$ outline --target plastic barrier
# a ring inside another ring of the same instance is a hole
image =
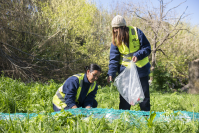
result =
[[[156,115],[153,121],[169,122],[170,120],[175,119],[183,120],[186,122],[188,122],[192,120],[199,120],[199,113],[183,111],[162,112],[148,112],[142,111],[124,110],[107,109],[97,108],[93,108],[89,109],[83,108],[79,108],[75,109],[70,109],[65,111],[71,112],[74,115],[81,115],[79,114],[85,115],[86,118],[90,116],[91,116],[94,118],[105,118],[109,120],[110,121],[112,121],[116,119],[123,119],[130,122],[132,121],[132,122],[136,120],[136,119],[140,119],[141,121],[145,121],[145,117],[150,118],[152,114]],[[7,113],[0,113],[0,120],[19,119],[29,118],[30,119],[37,116],[37,114],[35,113],[27,114],[29,113],[15,113],[11,114]],[[62,112],[52,112],[51,115],[54,115]]]

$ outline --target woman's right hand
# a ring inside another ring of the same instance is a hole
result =
[[[109,83],[112,82],[113,78],[112,80],[112,76],[108,76],[107,79],[108,84]]]

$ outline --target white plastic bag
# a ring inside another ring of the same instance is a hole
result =
[[[116,86],[118,90],[121,95],[129,104],[134,106],[135,105],[142,102],[143,101],[145,97],[144,96],[143,90],[141,85],[137,70],[135,63],[131,60],[131,62],[129,64],[122,73],[117,76],[114,81],[114,86]]]

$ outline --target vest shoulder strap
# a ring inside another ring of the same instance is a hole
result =
[[[129,36],[132,35],[132,37],[134,40],[132,41],[134,41],[138,40],[137,27],[131,26],[127,26],[129,27],[131,32],[129,32]],[[130,35],[130,33],[131,33],[131,34]]]
[[[72,75],[79,78],[80,77],[84,75],[84,73],[80,73],[78,74]]]

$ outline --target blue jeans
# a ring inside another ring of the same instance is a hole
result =
[[[94,99],[92,108],[96,108],[98,104],[96,100]],[[53,103],[53,108],[55,112],[57,112],[61,110],[59,109],[58,109]],[[70,108],[69,108],[68,106],[63,109],[65,110],[72,109]],[[85,108],[83,107],[78,105],[78,107],[80,107]]]
[[[140,78],[140,81],[143,89],[144,95],[145,96],[144,101],[140,103],[140,107],[142,111],[150,111],[150,101],[149,86],[149,82],[148,84],[149,77],[148,76]],[[120,100],[119,109],[128,110],[130,110],[131,105],[120,95]]]

